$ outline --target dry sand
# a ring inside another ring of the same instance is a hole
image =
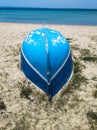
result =
[[[72,78],[71,85],[65,87],[56,95],[51,103],[48,102],[47,98],[43,92],[36,88],[28,81],[19,67],[20,52],[20,48],[23,40],[27,35],[30,31],[39,28],[43,26],[40,24],[29,24],[7,23],[0,23],[0,130],[97,130],[97,94],[96,96],[97,88],[97,31],[97,26],[76,26],[54,25],[45,25],[48,27],[60,31],[69,41],[71,46],[73,58],[76,67]],[[23,88],[23,86],[27,88],[29,86],[32,91],[29,97],[24,96],[22,91],[22,98],[20,94]],[[90,59],[91,61],[87,60],[83,60],[83,56],[88,55],[88,51],[94,60]],[[79,69],[82,68],[82,70]],[[75,76],[78,75],[78,77]]]

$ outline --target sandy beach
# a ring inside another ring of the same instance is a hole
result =
[[[66,37],[70,44],[73,58],[74,66],[74,73],[72,78],[68,86],[64,86],[60,92],[54,97],[51,103],[48,102],[48,98],[42,91],[34,87],[31,82],[27,80],[24,74],[20,68],[20,51],[21,45],[24,39],[28,33],[34,30],[43,26],[42,24],[33,24],[11,23],[0,23],[0,130],[97,130],[97,26],[88,26],[54,25],[48,24],[45,26],[63,33],[62,34]]]

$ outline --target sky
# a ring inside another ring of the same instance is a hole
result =
[[[0,0],[0,7],[6,7],[4,6],[11,7],[32,7],[47,8],[77,8],[92,9],[97,9],[97,0]]]

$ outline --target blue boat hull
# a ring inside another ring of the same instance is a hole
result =
[[[72,74],[73,68],[72,56],[69,43],[68,42],[59,32],[53,30],[46,28],[48,29],[40,29],[36,30],[28,35],[28,36],[24,41],[21,48],[21,67],[27,78],[30,80],[41,89],[49,96],[51,97],[55,96],[62,87],[64,85],[70,80]],[[51,34],[51,35],[49,34],[50,32]],[[46,40],[45,38],[46,36]],[[56,39],[57,37],[57,41]]]

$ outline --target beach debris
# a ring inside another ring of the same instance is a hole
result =
[[[20,96],[21,98],[24,97],[28,99],[32,102],[34,99],[34,97],[30,94],[32,94],[32,90],[29,86],[27,87],[28,86],[23,86],[21,90]]]
[[[0,110],[5,110],[6,108],[6,106],[3,100],[0,98]]]
[[[28,79],[41,89],[46,93],[49,99],[50,102],[52,98],[52,97],[56,95],[62,87],[62,86],[67,84],[71,78],[73,69],[73,65],[71,52],[69,43],[68,42],[64,36],[59,32],[58,31],[42,27],[44,28],[37,29],[33,31],[25,38],[21,47],[21,68]]]

